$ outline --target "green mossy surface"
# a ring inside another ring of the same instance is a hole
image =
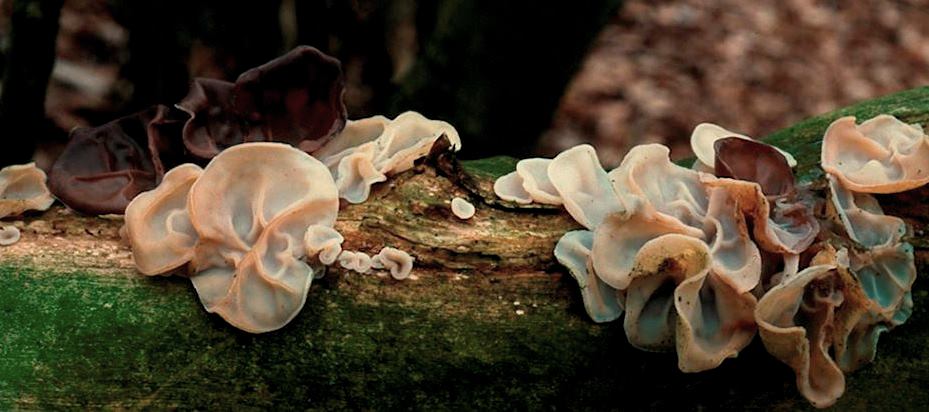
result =
[[[0,276],[0,409],[115,408],[272,409],[624,409],[684,407],[688,409],[751,408],[790,410],[809,408],[795,390],[792,371],[766,354],[757,340],[739,357],[710,372],[689,375],[678,372],[674,355],[647,353],[628,347],[619,322],[600,326],[587,321],[565,278],[553,285],[520,290],[504,281],[470,285],[446,278],[421,288],[368,276],[331,274],[312,288],[307,304],[295,321],[280,331],[259,335],[243,334],[203,311],[189,282],[181,278],[144,278],[140,276],[101,276],[93,273],[36,271],[27,267],[1,265]],[[916,285],[916,310],[908,323],[883,337],[875,364],[848,376],[848,390],[836,409],[870,410],[876,408],[929,410],[929,301],[927,279],[922,275]],[[524,316],[514,314],[512,299],[523,299]],[[414,288],[415,298],[403,290]],[[476,305],[487,310],[472,313]]]

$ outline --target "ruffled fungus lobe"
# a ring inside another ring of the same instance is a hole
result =
[[[393,120],[380,116],[348,122],[344,130],[326,145],[312,153],[329,168],[335,180],[341,197],[352,203],[361,203],[367,199],[372,185],[386,180],[388,176],[403,172],[413,167],[416,160],[426,156],[439,139],[445,136],[450,144],[452,151],[458,151],[462,145],[456,129],[446,122],[428,119],[416,112],[405,112]]]
[[[362,252],[343,251],[339,256],[338,260],[341,267],[361,273],[369,273],[372,267],[372,258],[368,255]]]
[[[495,182],[493,188],[497,197],[504,200],[521,204],[528,204],[532,203],[532,197],[523,187],[523,178],[515,171],[498,178]]]
[[[547,170],[548,178],[555,189],[569,214],[579,223],[587,228],[592,230],[601,224],[607,215],[618,213],[624,213],[625,209],[613,189],[608,175],[600,163],[594,148],[589,145],[578,145],[559,154],[551,162]]]
[[[175,110],[158,104],[148,109],[94,128],[80,128],[73,131],[68,144],[53,166],[49,178],[50,188],[57,198],[73,209],[88,214],[123,214],[128,203],[138,194],[154,188],[161,178],[166,168],[173,166],[182,155],[181,150],[176,141],[182,125]]]
[[[467,220],[474,216],[475,212],[475,207],[471,203],[464,199],[459,197],[456,197],[451,200],[451,209],[454,215],[460,219]]]
[[[45,211],[52,205],[54,199],[46,185],[46,174],[33,163],[9,166],[0,169],[0,218],[18,215],[30,210]]]
[[[715,368],[728,357],[735,357],[750,341],[756,332],[753,317],[755,298],[748,292],[739,292],[723,277],[713,273],[709,247],[699,239],[679,234],[668,234],[646,242],[637,254],[626,293],[624,327],[630,344],[646,350],[664,350],[676,347],[680,369],[685,372],[695,372]]]
[[[870,248],[881,246],[889,246],[899,241],[906,232],[906,223],[900,218],[885,215],[876,198],[866,193],[856,193],[845,188],[835,176],[830,175],[826,177],[829,183],[831,203],[843,226],[849,238],[865,247]]]
[[[398,280],[406,279],[411,273],[413,265],[415,259],[406,252],[392,247],[385,247],[373,258],[376,263],[372,262],[373,267],[382,267],[390,271],[392,277]]]
[[[259,333],[278,329],[290,321],[303,306],[314,272],[302,259],[305,255],[304,239],[308,228],[313,225],[333,226],[338,210],[338,194],[329,172],[322,163],[303,152],[287,145],[272,143],[248,143],[229,148],[213,159],[190,189],[188,208],[191,222],[199,237],[192,265],[194,274],[191,279],[205,308],[210,312],[217,313],[233,325],[248,332]]]
[[[318,257],[319,262],[325,265],[330,265],[335,262],[342,252],[341,245],[344,240],[343,236],[333,228],[328,226],[313,224],[307,230],[304,239],[307,257]]]
[[[909,125],[889,115],[879,115],[856,126],[854,117],[843,117],[833,122],[824,135],[821,161],[822,167],[826,172],[834,176],[848,189],[855,192],[872,193],[892,193],[906,191],[929,183],[929,139],[918,125]]]
[[[711,169],[715,166],[716,162],[715,156],[717,152],[714,148],[716,141],[726,138],[736,138],[750,141],[754,141],[751,137],[733,132],[712,123],[701,123],[694,128],[691,137],[691,147],[699,162]],[[775,148],[785,159],[790,167],[795,167],[797,163],[793,156],[782,150]]]
[[[715,176],[724,177],[747,181],[755,182],[760,185],[763,193],[767,196],[787,195],[795,191],[793,173],[785,157],[772,146],[750,140],[730,137],[716,140],[714,144],[715,156]]]
[[[8,246],[14,244],[19,241],[21,237],[21,233],[19,229],[14,226],[9,226],[5,225],[0,227],[0,246]]]
[[[200,176],[203,170],[198,166],[191,164],[184,164],[169,171],[159,186],[150,191],[141,193],[132,200],[126,208],[125,219],[126,236],[133,251],[133,259],[139,271],[147,275],[165,274],[189,262],[193,257],[198,237],[191,224],[187,208],[187,201],[191,186]]]
[[[600,323],[613,321],[619,318],[623,312],[623,293],[603,282],[594,271],[590,261],[590,254],[593,242],[593,232],[585,230],[566,232],[558,242],[553,253],[560,264],[566,267],[581,289],[581,293],[586,311],[593,321]]]
[[[182,129],[182,139],[187,150],[194,156],[200,159],[211,159],[226,148],[248,141],[254,141],[261,136],[249,136],[247,124],[233,110],[233,91],[235,86],[233,83],[215,79],[197,78],[192,81],[188,95],[176,106],[191,116]]]
[[[253,133],[257,133],[263,138],[258,140],[279,141],[302,147],[311,151],[320,147],[345,126],[346,109],[342,100],[345,82],[339,61],[309,46],[299,46],[288,53],[256,68],[250,69],[239,76],[235,83],[233,105],[235,112],[250,124]]]

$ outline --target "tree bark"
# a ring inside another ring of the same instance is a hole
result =
[[[133,271],[128,249],[118,241],[119,220],[76,216],[59,207],[15,223],[24,228],[23,240],[0,253],[0,409],[82,407],[140,408],[236,408],[441,409],[771,408],[789,410],[809,407],[796,390],[792,371],[767,354],[757,338],[740,356],[705,374],[679,373],[674,355],[641,352],[627,345],[621,322],[596,325],[586,317],[575,282],[556,265],[551,253],[559,236],[578,225],[557,207],[514,208],[493,198],[491,187],[494,178],[513,169],[515,159],[500,157],[459,163],[449,155],[440,155],[378,187],[367,203],[343,207],[336,227],[346,236],[345,249],[374,253],[386,244],[410,251],[417,259],[412,280],[394,281],[388,277],[349,273],[335,267],[312,287],[305,307],[293,322],[277,332],[249,336],[203,311],[189,283],[182,277],[146,278]],[[908,323],[882,336],[875,364],[847,376],[848,389],[836,407],[923,409],[928,405],[929,342],[929,260],[927,188],[880,199],[887,212],[905,217],[913,226],[919,273],[914,289],[915,311]],[[796,156],[800,181],[822,187],[822,172],[817,168],[822,133],[833,119],[848,114],[864,119],[884,112],[929,127],[929,87],[880,98],[798,123],[768,139]],[[479,210],[470,221],[453,218],[448,201],[455,196],[468,196]]]

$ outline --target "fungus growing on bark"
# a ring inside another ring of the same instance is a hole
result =
[[[559,154],[551,162],[547,171],[549,180],[561,199],[567,211],[577,222],[589,229],[594,230],[609,214],[625,212],[624,207],[612,188],[608,174],[601,165],[594,148],[588,145],[578,145]]]
[[[30,210],[45,211],[52,205],[54,199],[46,185],[46,174],[33,163],[22,165],[12,165],[0,169],[0,218],[18,215]]]
[[[238,328],[255,333],[278,329],[290,321],[303,306],[313,275],[313,269],[301,260],[305,255],[304,239],[308,228],[313,225],[333,226],[338,210],[338,194],[327,168],[316,159],[290,146],[274,143],[248,143],[229,148],[213,159],[190,189],[188,205],[191,223],[200,237],[192,264],[193,274],[191,279],[206,309],[219,315]]]
[[[715,142],[721,139],[728,138],[736,138],[751,141],[755,140],[748,136],[732,132],[715,124],[709,123],[701,123],[694,128],[690,139],[691,147],[698,160],[703,166],[712,170],[716,164],[715,155],[716,157]],[[793,156],[783,150],[775,148],[785,159],[791,168],[795,167],[797,163]]]
[[[344,240],[343,236],[333,228],[328,226],[313,224],[307,230],[304,239],[306,250],[306,256],[311,257],[318,257],[318,260],[324,265],[330,265],[336,261],[342,252],[341,245]]]
[[[341,267],[364,274],[370,272],[372,265],[372,258],[364,252],[343,251],[339,256],[338,260]]]
[[[301,147],[310,152],[320,147],[344,127],[346,118],[346,109],[342,99],[345,82],[339,61],[310,46],[299,46],[286,54],[262,65],[242,73],[235,82],[232,101],[235,112],[250,125],[250,134],[257,134],[254,140],[278,141]]]
[[[20,240],[21,236],[21,232],[17,227],[10,225],[0,225],[0,246],[8,246],[14,244]]]
[[[554,250],[554,254],[559,263],[566,267],[571,275],[578,282],[586,311],[593,321],[600,323],[613,321],[619,318],[623,312],[623,293],[603,282],[593,270],[590,260],[590,252],[593,242],[593,232],[585,230],[567,232],[558,242]]]
[[[411,273],[413,265],[415,259],[406,252],[392,247],[385,247],[373,258],[372,267],[381,267],[390,271],[392,277],[398,280],[406,279]]]
[[[929,183],[929,139],[919,125],[909,125],[889,115],[879,115],[856,126],[854,117],[843,117],[833,122],[824,134],[821,160],[822,168],[841,182],[844,187],[852,191],[866,193],[896,193],[916,188]]]
[[[437,141],[443,136],[447,138],[453,151],[459,150],[461,146],[460,138],[456,130],[446,122],[428,119],[415,112],[406,112],[391,120],[380,116],[348,122],[344,130],[327,144],[312,154],[318,158],[328,167],[336,182],[341,197],[352,203],[360,203],[367,200],[372,185],[386,180],[388,176],[400,173],[413,167],[415,161],[427,155]]]
[[[475,207],[471,203],[464,199],[459,197],[456,197],[451,200],[451,209],[454,215],[460,219],[467,220],[474,216],[475,212]]]
[[[161,105],[157,105],[143,111],[124,117],[94,128],[80,128],[73,131],[68,144],[51,169],[49,183],[52,193],[66,205],[80,212],[90,214],[122,214],[130,201],[140,193],[154,188],[161,179],[166,169],[174,166],[183,155],[177,138],[180,134],[182,112]]]
[[[500,199],[521,204],[527,204],[532,203],[532,197],[523,187],[523,180],[518,173],[514,171],[496,179],[493,186],[494,192]]]
[[[234,83],[214,79],[196,78],[192,82],[187,96],[178,103],[177,107],[187,113],[190,117],[185,124],[182,131],[183,142],[187,150],[195,157],[207,160],[212,158],[227,148],[248,141],[260,140],[260,136],[249,135],[247,124],[232,110]]]
[[[191,164],[184,164],[173,169],[166,173],[161,184],[153,190],[139,194],[127,206],[125,216],[125,233],[133,252],[133,259],[139,271],[147,275],[165,274],[189,262],[193,257],[198,236],[191,224],[187,208],[188,195],[193,184],[201,175],[202,169],[198,166]]]

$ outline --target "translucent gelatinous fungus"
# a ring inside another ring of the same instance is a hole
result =
[[[415,112],[406,112],[391,120],[380,116],[348,122],[344,130],[331,141],[312,154],[318,158],[329,168],[336,182],[341,197],[352,203],[361,203],[367,200],[372,185],[386,180],[388,175],[394,175],[408,170],[414,166],[415,161],[427,155],[439,139],[444,136],[448,139],[451,151],[458,151],[461,146],[460,138],[455,128],[445,122],[428,119]]]
[[[236,81],[233,93],[233,106],[236,113],[251,125],[251,133],[260,134],[262,140],[285,142],[311,151],[320,147],[345,126],[346,109],[342,99],[345,82],[339,61],[310,46],[299,46],[288,53],[260,66],[242,73]]]
[[[14,244],[20,240],[21,236],[21,232],[17,227],[9,225],[0,225],[0,246],[8,246]]]
[[[390,271],[392,277],[399,280],[406,279],[410,275],[413,265],[415,259],[406,252],[392,247],[384,247],[375,257],[376,262],[375,266],[379,266]]]
[[[692,150],[700,162],[705,166],[711,169],[715,167],[716,161],[715,159],[716,151],[714,147],[717,140],[728,138],[735,138],[752,141],[751,137],[741,134],[735,133],[712,123],[701,123],[695,127],[692,133],[690,141]],[[782,154],[790,167],[795,167],[797,163],[793,156],[782,150],[774,148]]]
[[[514,202],[520,204],[527,204],[532,203],[532,197],[523,187],[523,180],[516,171],[502,176],[497,179],[494,184],[494,193],[500,198],[504,200]]]
[[[625,212],[620,200],[614,192],[608,175],[601,165],[593,147],[588,145],[578,145],[561,153],[552,160],[547,171],[549,180],[561,199],[566,209],[577,222],[589,229],[597,228],[607,215]]]
[[[824,134],[821,161],[823,170],[836,177],[848,190],[866,193],[894,193],[913,189],[929,183],[929,138],[918,125],[909,125],[889,115],[879,115],[856,126],[854,117],[843,117],[833,122]]]
[[[80,212],[90,214],[122,214],[128,204],[137,194],[154,188],[161,178],[166,168],[173,167],[182,156],[182,148],[177,140],[182,124],[175,110],[160,104],[143,111],[116,120],[95,128],[80,128],[73,131],[68,144],[51,169],[49,183],[52,193],[66,205]]]
[[[18,215],[30,210],[45,211],[52,205],[54,199],[46,185],[46,174],[33,163],[9,166],[0,169],[0,218]]]
[[[307,257],[317,257],[320,262],[325,265],[330,265],[336,261],[342,252],[341,245],[344,240],[343,236],[333,228],[328,226],[313,224],[307,230],[304,239]]]
[[[760,185],[763,193],[768,196],[784,195],[794,192],[794,177],[791,169],[785,157],[772,146],[751,140],[730,137],[716,140],[714,145],[715,155],[715,176],[720,177],[725,177],[754,182]]]
[[[464,199],[459,197],[456,197],[451,200],[451,209],[454,215],[460,219],[464,220],[469,219],[474,216],[475,212],[475,207],[471,203]]]
[[[291,320],[302,307],[314,272],[302,259],[305,255],[304,238],[310,225],[333,226],[338,210],[338,194],[328,170],[322,163],[303,152],[290,146],[274,143],[247,143],[227,149],[213,159],[190,189],[188,207],[191,223],[200,237],[192,263],[193,274],[191,279],[206,309],[219,314],[230,323],[241,329],[256,333],[278,329]]]
[[[164,274],[185,264],[192,259],[198,236],[191,224],[187,208],[187,201],[190,188],[203,171],[200,167],[192,164],[184,164],[169,171],[159,186],[150,191],[142,193],[135,197],[126,208],[125,219],[125,234],[132,248],[134,262],[141,273],[148,275]]]
[[[341,267],[361,273],[369,273],[372,267],[372,258],[365,253],[361,252],[347,251],[343,251],[339,256],[338,260]]]
[[[581,289],[581,293],[586,311],[593,321],[600,323],[613,321],[617,319],[623,314],[623,293],[608,285],[599,278],[591,266],[590,257],[590,252],[593,242],[593,232],[585,230],[566,232],[558,242],[554,250],[554,254],[559,263],[566,267]]]
[[[249,134],[248,127],[245,121],[232,110],[234,84],[222,80],[198,78],[192,81],[188,95],[176,106],[190,115],[190,119],[185,123],[182,133],[183,142],[187,150],[194,156],[201,159],[210,159],[226,148],[248,141],[253,141],[261,137]]]

